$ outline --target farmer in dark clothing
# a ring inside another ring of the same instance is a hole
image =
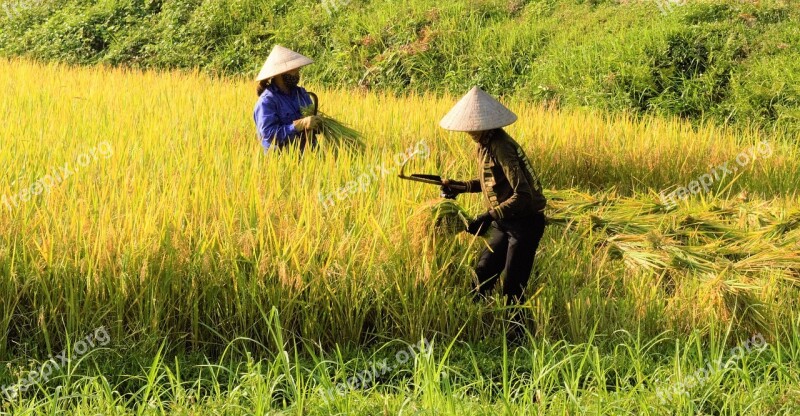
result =
[[[516,122],[516,115],[476,86],[445,116],[440,125],[447,130],[467,132],[477,144],[477,158],[480,177],[466,182],[445,180],[441,191],[447,196],[455,196],[459,193],[448,185],[462,185],[468,193],[482,192],[486,203],[487,211],[476,218],[467,228],[467,232],[478,236],[488,232],[488,243],[491,249],[485,249],[481,255],[475,270],[477,278],[476,296],[480,298],[493,288],[501,273],[505,271],[503,291],[508,303],[524,303],[524,292],[532,270],[535,255],[545,228],[545,217],[543,213],[546,204],[541,185],[528,159],[520,146],[501,128]]]
[[[256,79],[258,83],[257,92],[259,98],[254,109],[254,119],[259,137],[265,152],[274,149],[282,149],[290,145],[297,145],[301,151],[308,147],[314,148],[317,144],[314,133],[321,120],[316,116],[302,116],[301,109],[313,104],[306,90],[298,85],[300,78],[299,72],[300,68],[314,62],[311,59],[276,44]]]

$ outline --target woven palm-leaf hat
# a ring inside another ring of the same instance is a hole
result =
[[[476,86],[475,86],[456,104],[440,122],[440,126],[445,129],[453,131],[465,132],[469,132],[490,130],[507,126],[513,123],[517,120],[517,116],[497,100]]]
[[[293,70],[310,64],[314,62],[313,60],[289,49],[279,45],[275,45],[258,75],[255,81],[261,81]]]

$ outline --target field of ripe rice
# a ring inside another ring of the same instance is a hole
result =
[[[437,123],[455,101],[455,97],[380,95],[305,86],[319,95],[321,110],[363,132],[365,150],[325,149],[306,155],[262,153],[251,119],[256,90],[249,80],[213,79],[199,73],[143,72],[99,67],[78,69],[11,59],[0,64],[0,276],[0,363],[42,359],[64,347],[70,338],[105,325],[119,354],[132,344],[158,372],[143,375],[146,387],[159,385],[152,374],[172,381],[160,358],[164,355],[226,357],[234,343],[246,338],[248,354],[270,357],[276,383],[262,414],[274,408],[303,406],[316,385],[300,376],[302,358],[276,353],[290,342],[310,343],[303,352],[317,359],[338,348],[370,348],[389,339],[416,342],[423,338],[479,345],[487,339],[503,339],[503,312],[496,303],[475,304],[470,301],[471,269],[483,241],[466,235],[449,238],[419,231],[412,220],[422,205],[438,196],[438,187],[398,180],[399,165],[408,159],[407,173],[437,173],[460,180],[477,176],[469,137],[442,131]],[[546,386],[533,384],[525,370],[502,368],[491,374],[461,374],[451,381],[486,405],[486,414],[532,405],[529,401],[493,408],[502,400],[512,404],[511,380],[521,381],[517,393],[570,413],[604,405],[592,389],[627,382],[655,397],[650,378],[680,373],[684,357],[643,378],[634,358],[620,358],[614,345],[646,349],[650,340],[668,340],[680,350],[692,347],[691,363],[703,363],[702,345],[724,354],[724,348],[759,333],[772,346],[787,342],[782,358],[798,357],[800,253],[800,154],[796,140],[755,131],[734,131],[712,126],[692,126],[679,120],[637,119],[508,102],[521,120],[507,129],[524,147],[547,192],[550,222],[538,255],[527,308],[535,348],[501,362],[523,366],[544,358],[560,365]],[[772,149],[675,208],[666,207],[658,192],[684,186],[764,142]],[[780,382],[768,394],[785,394],[785,403],[798,403],[796,363],[776,365],[761,362]],[[449,384],[438,377],[446,358],[432,354],[407,373],[421,388]],[[404,407],[390,392],[363,392],[373,403],[386,393],[386,405],[362,412],[393,412]],[[161,392],[191,411],[200,402],[186,399],[179,382]],[[458,200],[473,216],[483,209],[478,195],[462,195]],[[149,389],[139,391],[123,382],[131,401],[148,403]],[[747,401],[766,393],[753,390],[725,411],[746,408]],[[238,374],[214,379],[215,385],[250,382]],[[489,359],[459,350],[461,362],[476,363]],[[339,356],[340,372],[365,363]],[[618,368],[593,355],[611,349]],[[622,409],[637,409],[623,393],[614,393]],[[712,411],[680,398],[681,410]],[[93,377],[80,386],[105,391],[102,382]],[[420,408],[437,408],[436,396],[418,402]],[[133,358],[124,375],[142,370]],[[261,374],[251,359],[244,374]],[[738,389],[733,378],[718,384]],[[217,392],[217,399],[225,403],[232,397]],[[577,399],[568,392],[573,387],[582,392]]]

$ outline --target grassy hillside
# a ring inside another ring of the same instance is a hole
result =
[[[87,1],[11,0],[5,14],[0,12],[0,54],[84,64],[103,63],[151,68],[201,68],[212,73],[254,75],[274,43],[284,44],[318,60],[305,73],[313,81],[329,87],[339,86],[405,92],[445,92],[460,94],[476,83],[495,95],[509,95],[534,102],[680,116],[797,132],[800,125],[800,5],[786,0],[693,1],[661,13],[658,1],[550,0],[407,1],[329,0],[324,1],[242,0],[120,0]]]

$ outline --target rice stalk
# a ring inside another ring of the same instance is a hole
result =
[[[422,203],[412,217],[412,233],[415,239],[421,239],[432,236],[441,237],[451,237],[465,230],[471,219],[469,213],[465,210],[455,201],[446,199],[435,199]]]
[[[319,111],[316,115],[321,119],[319,131],[327,140],[338,146],[340,146],[362,150],[367,146],[361,133],[342,122],[335,119]],[[301,114],[305,117],[314,115],[314,105],[301,108]]]

